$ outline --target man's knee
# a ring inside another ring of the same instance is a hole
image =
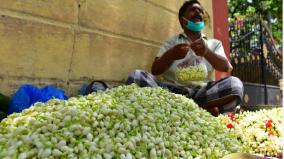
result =
[[[231,81],[232,85],[232,89],[235,90],[241,90],[243,93],[244,87],[242,82],[239,78],[232,76],[230,77],[229,77]]]
[[[231,82],[231,88],[232,94],[237,96],[241,99],[239,100],[242,100],[244,92],[244,87],[242,82],[239,78],[232,76],[229,77],[229,78]]]

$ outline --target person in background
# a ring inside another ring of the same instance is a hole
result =
[[[178,17],[181,26],[184,32],[181,33],[167,40],[160,49],[152,65],[152,74],[142,70],[136,70],[131,73],[127,79],[126,84],[130,84],[135,83],[142,87],[153,87],[157,86],[165,88],[174,93],[185,95],[186,97],[191,98],[201,107],[209,111],[212,115],[217,116],[221,113],[234,112],[236,108],[236,106],[242,102],[243,94],[243,83],[236,77],[230,76],[214,82],[214,69],[223,72],[229,72],[233,69],[225,54],[222,44],[219,40],[208,38],[203,34],[201,32],[205,25],[204,20],[204,12],[203,8],[198,0],[190,0],[184,2],[179,11]],[[154,75],[160,75],[165,79],[162,81],[158,81]]]

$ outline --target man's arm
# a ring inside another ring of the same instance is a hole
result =
[[[219,71],[224,72],[229,72],[233,69],[232,68],[230,64],[226,58],[217,54],[217,53],[212,52],[210,49],[206,48],[206,52],[204,56],[209,62],[213,67],[214,68]]]
[[[185,44],[179,44],[168,50],[160,57],[156,57],[152,65],[152,69],[151,70],[153,75],[159,75],[165,72],[170,66],[174,60],[176,60],[181,59],[185,57],[189,49],[189,45],[184,43]]]
[[[219,46],[215,52],[211,51],[206,45],[203,40],[202,40],[195,42],[191,44],[191,48],[196,54],[196,55],[205,57],[206,59],[213,67],[215,69],[222,72],[230,72],[232,69],[232,67],[228,60],[224,57],[218,54],[217,51],[221,51],[223,55],[224,53],[224,51],[220,43]]]

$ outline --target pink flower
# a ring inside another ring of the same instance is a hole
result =
[[[231,115],[230,111],[229,113],[228,111],[225,115],[228,117],[232,116]]]

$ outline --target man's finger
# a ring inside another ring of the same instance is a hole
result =
[[[188,45],[186,45],[181,47],[184,49],[189,49],[191,47]]]
[[[201,38],[197,40],[191,43],[190,42],[190,46],[195,45],[202,44],[200,45],[204,44],[203,38],[202,40]]]
[[[177,45],[181,46],[188,46],[190,44],[186,43],[182,43]]]
[[[191,48],[194,49],[202,49],[204,46],[201,44],[194,44],[196,45],[192,45]]]

